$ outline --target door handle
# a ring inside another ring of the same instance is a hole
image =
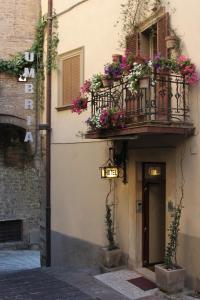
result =
[[[144,230],[145,233],[147,231],[147,227],[145,225]]]

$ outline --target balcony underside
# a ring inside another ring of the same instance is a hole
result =
[[[94,131],[88,131],[85,137],[88,139],[100,139],[121,140],[131,140],[134,147],[174,147],[181,143],[184,139],[194,134],[194,127],[190,124],[159,124],[155,123],[145,123],[134,125],[130,125],[124,128],[118,129],[105,129]]]

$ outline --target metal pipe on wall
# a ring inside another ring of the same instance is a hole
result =
[[[47,63],[46,78],[46,121],[47,125],[46,138],[46,266],[50,266],[51,264],[51,68],[49,68]],[[48,14],[47,37],[47,62],[48,62],[50,61],[50,57],[51,53],[50,46],[52,34],[52,18],[53,4],[53,0],[48,0]]]

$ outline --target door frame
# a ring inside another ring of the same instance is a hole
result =
[[[148,267],[156,264],[163,263],[161,262],[149,263],[149,186],[154,184],[158,184],[163,185],[165,198],[164,200],[166,203],[166,163],[162,162],[143,162],[142,165],[142,218],[142,261],[143,267]],[[158,178],[145,178],[145,167],[146,165],[159,166],[161,167],[161,176]],[[166,223],[166,208],[164,212],[165,218],[165,225]]]

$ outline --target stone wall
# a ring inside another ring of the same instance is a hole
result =
[[[41,248],[41,224],[44,224],[43,219],[44,213],[41,208],[44,207],[44,190],[45,174],[41,155],[40,138],[39,134],[36,130],[36,105],[35,94],[31,94],[28,98],[25,92],[25,82],[18,82],[17,76],[11,76],[0,72],[0,137],[6,137],[6,130],[9,128],[16,130],[20,129],[22,133],[22,139],[13,142],[12,136],[0,143],[0,221],[11,220],[22,220],[23,224],[23,237],[21,242],[0,243],[0,249],[5,248],[11,249],[22,248]],[[0,53],[0,59],[10,59],[19,52],[23,53],[31,48],[35,37],[35,29],[40,13],[40,0],[0,0],[0,38],[1,42]],[[27,115],[32,116],[33,123],[30,128],[35,142],[31,145],[25,145],[23,136],[27,128],[26,119]],[[34,100],[34,110],[25,111],[24,104],[26,98]],[[36,135],[38,143],[35,145]]]
[[[30,48],[34,40],[34,32],[36,23],[39,15],[40,7],[40,0],[33,0],[0,0],[0,38],[1,42],[0,53],[0,58],[10,58],[10,55],[14,55],[18,52],[22,52],[25,50]]]

